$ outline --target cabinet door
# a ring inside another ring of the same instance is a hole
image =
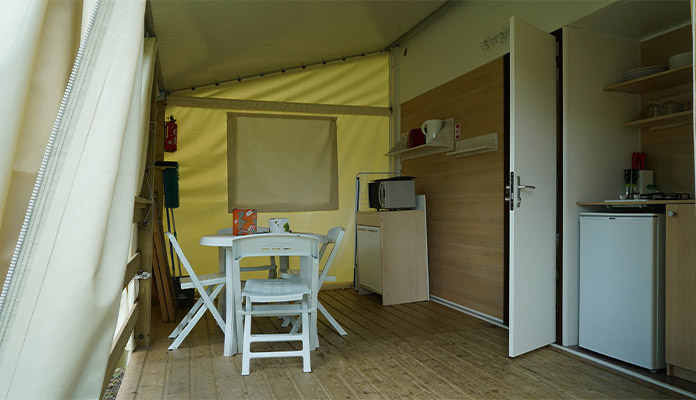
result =
[[[425,224],[424,211],[402,211],[400,212],[389,212],[382,215],[381,224],[382,276],[383,305],[389,305],[420,301],[427,301],[429,297]]]
[[[694,205],[688,204],[667,205],[666,232],[666,314],[665,318],[666,328],[666,348],[665,361],[670,364],[696,372],[696,341],[693,336],[696,331],[696,273],[696,227]]]
[[[376,227],[362,225],[358,225],[357,230],[358,260],[358,270],[359,284],[372,291],[381,294],[382,290],[381,250],[380,247],[380,228]]]
[[[556,114],[556,55],[555,38],[544,31],[513,17],[510,24],[510,171],[509,232],[509,356],[517,356],[554,342],[556,325]]]

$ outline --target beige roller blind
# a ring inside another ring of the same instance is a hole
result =
[[[261,212],[338,210],[338,187],[336,117],[324,117],[228,113],[228,149],[227,153],[228,187],[228,211],[237,208],[253,208]]]

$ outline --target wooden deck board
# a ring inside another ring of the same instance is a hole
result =
[[[145,357],[148,353],[145,351],[137,351],[132,354],[128,367],[125,372],[119,391],[117,395],[117,399],[122,400],[134,400],[137,395],[138,385],[140,381],[145,364]]]
[[[176,351],[168,351],[168,334],[176,325],[153,317],[152,343],[149,348],[136,351],[124,377],[117,399],[185,398],[190,399],[491,399],[561,398],[574,399],[597,398],[675,398],[669,392],[549,348],[545,348],[513,359],[507,357],[507,330],[490,324],[436,303],[425,302],[383,307],[378,296],[361,296],[350,289],[321,292],[320,300],[349,334],[344,337],[338,335],[323,316],[319,316],[318,331],[321,346],[312,353],[312,374],[303,373],[300,358],[252,359],[250,376],[241,377],[241,356],[222,357],[223,333],[208,313]],[[253,331],[270,333],[287,332],[278,318],[254,318]],[[300,343],[254,343],[254,349],[290,350],[300,348]],[[187,310],[179,310],[179,319]]]

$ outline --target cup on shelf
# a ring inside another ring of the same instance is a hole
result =
[[[680,103],[672,101],[667,101],[669,102],[665,102],[662,106],[664,115],[665,114],[670,114],[683,111],[685,107],[684,103]]]
[[[407,136],[407,148],[416,147],[425,144],[425,136],[423,132],[420,128],[410,130]]]
[[[421,129],[425,136],[425,142],[428,143],[432,141],[442,129],[446,121],[438,119],[432,119],[430,120],[426,120],[422,125]]]
[[[663,108],[660,104],[655,102],[651,102],[649,106],[649,117],[652,118],[657,117],[663,115]]]

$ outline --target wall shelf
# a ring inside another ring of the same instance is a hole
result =
[[[447,155],[452,155],[459,157],[469,156],[498,150],[498,132],[494,132],[482,135],[462,140],[456,141],[455,151],[447,153]]]
[[[669,128],[691,124],[693,120],[693,110],[687,110],[685,111],[669,114],[656,117],[636,120],[625,123],[625,126],[630,127],[648,128],[652,130]]]
[[[428,143],[407,149],[407,136],[403,135],[397,144],[385,155],[390,156],[400,156],[401,160],[406,160],[450,151],[454,150],[454,118],[445,119],[445,124],[442,129],[435,138]]]
[[[694,204],[694,200],[650,200],[647,199],[643,200],[637,200],[613,201],[579,201],[575,203],[579,206],[614,206],[612,207],[631,205],[654,205],[677,204]]]
[[[684,66],[636,79],[607,86],[603,90],[637,94],[642,94],[677,86],[685,84],[692,83],[692,70],[693,64],[689,64]]]

